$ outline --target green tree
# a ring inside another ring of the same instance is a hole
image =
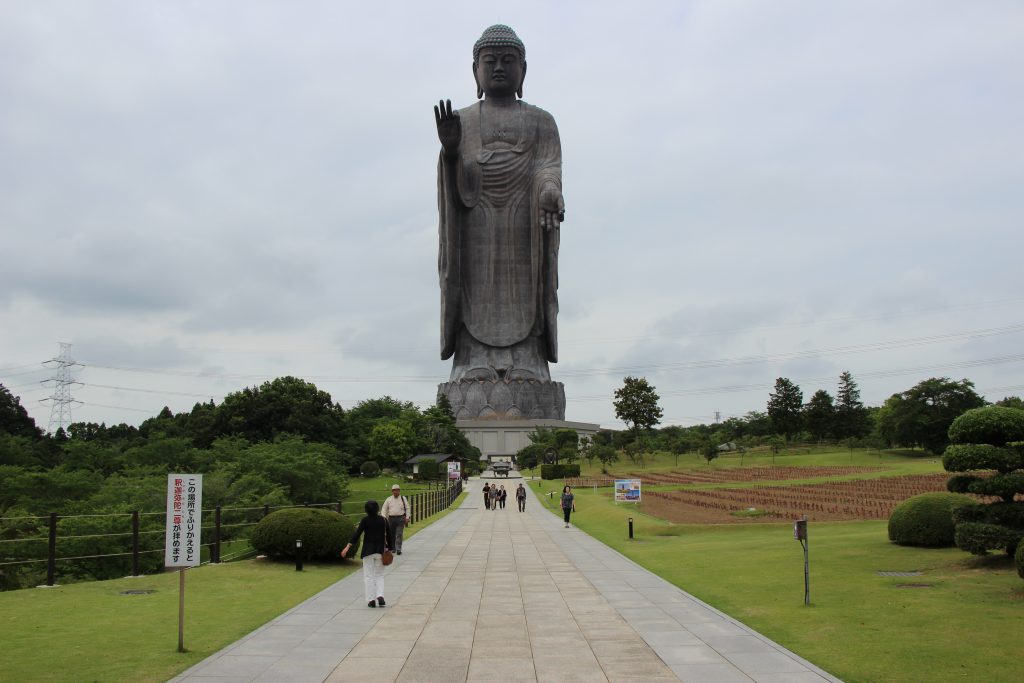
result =
[[[424,431],[423,438],[432,452],[456,455],[462,461],[479,460],[481,456],[480,450],[471,444],[465,434],[456,427],[456,420],[449,399],[442,393],[438,398],[437,403],[424,411],[420,423]]]
[[[327,443],[342,447],[345,436],[345,416],[341,407],[332,401],[330,394],[320,390],[313,384],[294,377],[287,376],[274,379],[259,386],[228,394],[212,416],[207,415],[204,408],[193,409],[197,421],[202,422],[203,431],[196,443],[205,447],[221,436],[241,436],[253,443],[271,441],[284,433],[299,436],[310,442]],[[168,423],[167,417],[162,413],[152,425],[143,424],[148,429],[159,429],[161,422]],[[189,414],[172,417],[181,424],[183,430],[188,431]]]
[[[20,403],[20,398],[15,396],[4,386],[0,383],[0,433],[5,433],[14,436],[22,436],[37,440],[42,438],[44,432],[36,426],[34,419],[30,417],[25,409]]]
[[[997,406],[1013,408],[1024,410],[1024,399],[1017,396],[1009,396],[995,402]]]
[[[947,471],[962,473],[952,476],[946,486],[951,492],[999,498],[996,502],[967,505],[954,511],[955,541],[958,547],[974,554],[984,555],[990,550],[1003,550],[1011,557],[1024,536],[1024,502],[1016,499],[1024,492],[1024,411],[1000,406],[989,406],[969,410],[955,419],[948,430],[948,436],[952,444],[946,448],[942,463]]]
[[[433,460],[424,460],[418,463],[418,477],[422,480],[436,480],[439,476],[439,467],[437,462]]]
[[[834,437],[838,439],[844,439],[850,437],[860,438],[868,434],[870,430],[870,422],[867,411],[860,399],[860,391],[850,372],[845,370],[840,376],[835,405]]]
[[[775,390],[770,396],[767,406],[767,412],[776,433],[781,434],[790,439],[800,433],[802,422],[803,394],[799,387],[787,378],[778,377],[775,384]]]
[[[812,396],[810,400],[803,408],[804,426],[814,439],[819,441],[829,438],[833,433],[836,417],[836,410],[833,404],[832,396],[825,390],[818,390]]]
[[[949,443],[947,432],[954,419],[968,410],[986,405],[984,399],[975,392],[973,383],[966,379],[957,382],[946,378],[931,378],[921,382],[909,390],[889,397],[879,412],[878,429],[881,436],[890,444],[908,447],[920,446],[933,453],[941,454]]]
[[[626,376],[623,381],[623,386],[616,390],[614,405],[616,417],[626,423],[632,433],[634,443],[639,443],[642,432],[649,430],[659,423],[664,413],[658,403],[660,398],[651,384],[643,377],[638,378],[630,376]]]
[[[416,444],[416,436],[411,426],[402,419],[392,419],[380,423],[373,427],[369,436],[370,456],[384,466],[397,468],[414,455]]]
[[[602,473],[608,474],[608,467],[618,460],[618,453],[615,448],[608,444],[597,444],[592,448],[595,452],[595,456],[602,465]]]
[[[309,443],[296,436],[282,436],[272,443],[264,442],[255,444],[247,450],[242,461],[238,465],[240,474],[253,473],[261,475],[274,484],[280,485],[293,503],[340,501],[348,495],[348,480],[345,474],[334,470],[330,465],[332,446],[322,443]]]

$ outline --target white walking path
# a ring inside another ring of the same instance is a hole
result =
[[[511,495],[505,510],[485,511],[478,481],[472,479],[469,495],[460,507],[406,541],[403,553],[386,573],[384,609],[370,609],[365,605],[361,572],[349,576],[172,680],[176,683],[321,682],[574,681],[681,681],[701,683],[821,683],[838,679],[672,585],[575,528],[567,528],[530,493],[526,513],[519,513]]]

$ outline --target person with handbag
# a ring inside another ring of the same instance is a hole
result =
[[[407,497],[401,495],[399,483],[391,486],[392,496],[386,499],[381,509],[381,513],[388,523],[395,554],[402,555],[404,529],[411,521],[409,512],[410,508]]]
[[[570,524],[570,516],[572,512],[575,512],[574,495],[571,491],[571,487],[567,485],[563,489],[560,502],[564,517],[565,524],[565,528],[569,528]]]
[[[379,504],[374,500],[369,500],[364,505],[365,517],[361,519],[351,539],[341,552],[341,557],[345,558],[353,545],[359,544],[360,536],[364,536],[361,551],[365,596],[369,608],[385,607],[383,569],[390,561],[391,540],[389,526],[384,518],[379,513]]]

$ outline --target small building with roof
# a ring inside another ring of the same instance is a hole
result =
[[[448,462],[459,461],[458,457],[453,454],[445,454],[435,453],[433,454],[422,454],[416,455],[403,463],[403,470],[414,474],[419,474],[419,463],[426,461],[432,461],[438,463],[438,472],[442,472],[446,470]]]

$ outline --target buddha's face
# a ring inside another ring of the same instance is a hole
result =
[[[475,67],[475,75],[477,84],[487,97],[508,97],[513,96],[520,90],[525,74],[525,64],[522,60],[519,52],[516,48],[508,47],[486,47],[481,49]]]

